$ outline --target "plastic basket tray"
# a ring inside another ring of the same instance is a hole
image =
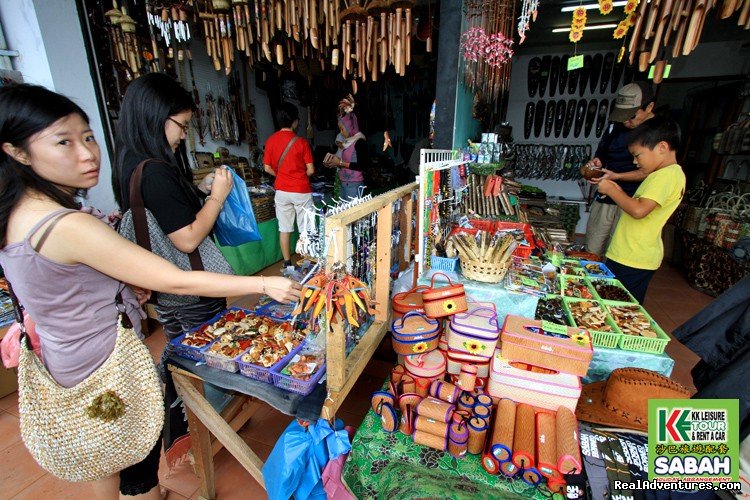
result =
[[[242,355],[237,358],[236,364],[241,374],[249,378],[269,383],[273,383],[273,371],[280,371],[301,349],[306,343],[302,342],[288,354],[272,366],[267,368],[256,364],[245,362],[240,359]]]
[[[445,271],[449,271],[454,272],[458,270],[459,261],[458,257],[452,258],[443,257],[435,256],[430,256],[430,265],[431,269]]]
[[[204,346],[199,348],[185,345],[181,343],[188,334],[197,330],[208,324],[212,324],[228,312],[237,311],[242,311],[247,314],[252,314],[249,310],[237,307],[231,307],[217,314],[210,319],[198,326],[192,329],[187,333],[180,336],[174,339],[170,342],[174,348],[175,354],[181,357],[193,360],[199,362],[205,361],[204,353],[211,345],[213,341]]]
[[[229,372],[237,372],[238,370],[237,361],[244,352],[237,357],[229,358],[206,351],[204,354],[207,367],[208,366]]]
[[[638,308],[650,322],[652,327],[657,334],[657,338],[651,338],[626,334],[623,333],[620,338],[619,347],[624,350],[657,354],[663,353],[670,340],[670,338],[644,309],[639,304]],[[608,307],[627,306],[632,307],[637,305],[637,304],[607,301],[603,303]]]
[[[615,278],[615,276],[606,266],[606,265],[600,262],[584,260],[581,260],[581,265],[583,269],[587,276],[595,278]],[[602,274],[596,274],[589,271],[586,267],[586,265],[596,265],[602,270]]]
[[[282,374],[281,371],[286,365],[286,364],[279,366],[279,371],[272,371],[273,384],[277,387],[285,390],[303,395],[309,394],[315,387],[325,373],[326,369],[326,364],[323,364],[313,376],[307,381],[302,380]]]
[[[293,314],[291,314],[294,309],[294,304],[289,305],[280,303],[272,299],[271,301],[259,307],[255,310],[255,314],[259,316],[265,316],[275,320],[283,321],[291,318]]]
[[[620,341],[620,339],[623,335],[610,315],[604,304],[594,299],[580,299],[568,297],[563,297],[563,301],[566,312],[572,324],[578,326],[569,308],[568,303],[575,302],[588,301],[597,303],[604,308],[607,313],[606,319],[605,321],[613,328],[613,332],[605,332],[588,329],[588,330],[591,335],[593,345],[598,347],[617,348]]]
[[[170,341],[176,355],[188,359],[198,362],[205,362],[204,352],[209,348],[213,341],[201,347],[190,346],[182,344],[182,342],[187,335],[186,333]]]
[[[625,292],[629,298],[628,302],[638,304],[638,301],[630,293],[619,280],[610,278],[592,278],[589,280],[594,290],[595,296],[598,299],[602,301],[611,301],[611,299],[607,299],[600,296],[595,287],[595,283],[602,283],[617,286]]]
[[[598,296],[597,296],[595,291],[591,285],[588,279],[584,276],[560,275],[559,278],[560,289],[559,294],[565,297],[580,298],[586,298],[584,297],[580,297],[565,295],[566,288],[568,282],[575,281],[579,281],[584,285],[591,295],[591,297],[587,300],[598,300]]]

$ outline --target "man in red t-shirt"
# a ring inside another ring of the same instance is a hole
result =
[[[294,230],[295,216],[300,231],[306,230],[311,221],[314,208],[309,178],[314,172],[314,168],[311,148],[306,140],[296,135],[296,130],[299,125],[299,111],[293,103],[282,102],[276,115],[280,129],[269,137],[265,145],[263,161],[265,171],[276,178],[274,185],[276,190],[275,199],[275,208],[279,226],[281,251],[284,259],[284,267],[291,266],[291,255],[290,242],[291,234]]]

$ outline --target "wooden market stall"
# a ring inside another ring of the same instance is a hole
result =
[[[411,183],[371,199],[326,219],[326,239],[333,238],[338,242],[329,250],[328,270],[333,263],[334,248],[346,249],[347,227],[359,220],[377,214],[375,246],[377,250],[374,282],[372,288],[375,304],[374,319],[352,351],[346,355],[346,340],[341,322],[333,324],[327,332],[327,389],[320,414],[321,418],[332,420],[359,377],[388,330],[390,314],[390,288],[392,267],[402,270],[408,267],[412,251],[412,241],[414,237],[415,205],[417,183]],[[262,471],[263,462],[251,448],[236,434],[264,404],[261,398],[238,393],[222,412],[218,413],[206,399],[203,393],[203,381],[212,382],[210,374],[202,377],[187,368],[170,365],[178,395],[183,399],[188,418],[196,471],[201,482],[200,491],[201,498],[215,498],[213,456],[224,446],[260,485],[264,486]],[[405,228],[404,235],[394,249],[392,242],[394,222],[394,204],[401,204],[397,214],[399,227]]]

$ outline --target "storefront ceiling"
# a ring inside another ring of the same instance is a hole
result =
[[[539,49],[544,46],[568,46],[573,51],[573,44],[569,42],[567,32],[555,33],[551,31],[556,28],[569,28],[573,12],[560,12],[565,6],[576,7],[582,2],[575,0],[541,0],[536,22],[532,22],[529,30],[526,35],[526,41],[520,46],[519,51],[529,48]],[[714,15],[709,15],[701,39],[701,43],[734,40],[750,40],[750,32],[736,26],[737,13],[728,20],[717,20]],[[578,48],[584,51],[587,44],[596,44],[598,49],[603,44],[611,45],[611,49],[617,49],[621,44],[621,40],[613,40],[612,35],[615,28],[596,30],[586,30]],[[587,10],[587,25],[616,24],[623,18],[623,6],[613,8],[613,12],[605,16],[600,14],[598,8]],[[582,0],[584,5],[595,4],[597,0]]]

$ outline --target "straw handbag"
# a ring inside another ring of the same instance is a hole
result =
[[[105,362],[84,380],[75,386],[68,388],[60,386],[52,377],[41,361],[29,348],[22,327],[21,352],[18,373],[20,419],[21,435],[24,443],[35,460],[46,470],[58,478],[74,482],[102,479],[143,460],[152,449],[159,438],[164,420],[163,398],[160,384],[153,360],[144,344],[138,338],[121,306],[119,315],[115,347]],[[21,314],[17,299],[12,295],[17,316]],[[118,307],[123,303],[118,293]]]

